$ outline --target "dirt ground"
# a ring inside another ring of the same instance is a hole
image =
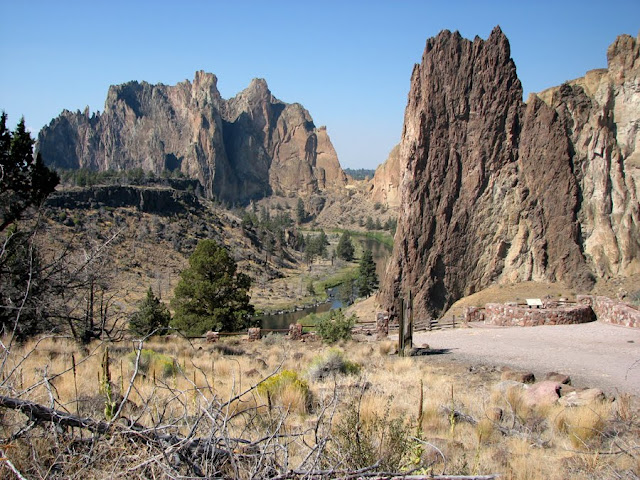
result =
[[[452,329],[429,332],[415,332],[414,345],[428,344],[431,349],[444,349],[447,353],[423,357],[425,361],[465,363],[471,365],[508,366],[531,371],[540,379],[548,372],[554,371],[570,375],[573,385],[581,387],[597,387],[608,393],[628,393],[640,396],[640,330],[606,324],[599,322],[592,322],[588,324],[527,327],[495,327],[478,324],[470,328]]]

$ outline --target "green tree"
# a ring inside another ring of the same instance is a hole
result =
[[[53,192],[59,181],[58,175],[46,168],[39,153],[34,159],[33,152],[34,141],[25,127],[24,117],[21,119],[13,133],[8,130],[6,125],[7,115],[3,112],[0,117],[0,232],[4,231],[8,226],[20,219],[25,210],[34,205],[39,206],[49,194]]]
[[[188,335],[203,335],[207,330],[222,331],[237,331],[257,324],[257,320],[251,319],[255,308],[249,303],[250,299],[248,293],[251,282],[250,277],[237,271],[237,265],[226,249],[212,240],[202,240],[198,244],[194,252],[189,259],[189,267],[181,273],[181,278],[175,289],[172,304],[175,312],[172,325]]]
[[[19,230],[15,225],[7,230],[2,250],[0,265],[0,332],[13,333],[15,338],[22,341],[33,335],[54,330],[54,326],[47,316],[47,311],[44,307],[46,303],[47,286],[44,281],[41,262],[38,253],[33,244],[31,235]]]
[[[44,307],[47,288],[44,280],[43,269],[35,243],[33,233],[18,228],[18,221],[31,206],[39,206],[59,182],[59,177],[45,166],[39,154],[34,158],[33,153],[34,141],[25,126],[24,117],[18,124],[12,133],[7,127],[7,116],[3,111],[0,117],[0,326],[7,333],[14,333],[15,338],[22,340],[33,334],[52,330],[53,326]]]
[[[347,318],[340,308],[336,310],[332,310],[329,315],[322,315],[316,324],[316,330],[319,336],[327,343],[334,343],[340,340],[347,340],[351,338],[352,333],[352,329],[355,325],[357,318],[354,314]]]
[[[134,334],[138,336],[145,336],[155,334],[161,335],[166,333],[170,323],[171,318],[169,310],[166,305],[157,298],[149,286],[146,297],[141,303],[138,311],[131,316],[129,326],[129,330]]]
[[[314,236],[308,235],[304,243],[305,243],[304,252],[305,250],[305,260],[309,263],[313,263],[316,256],[320,256],[325,257],[327,254],[327,247],[329,243],[326,233],[321,229],[320,234]]]
[[[373,217],[368,216],[366,220],[365,227],[368,230],[374,230],[375,228],[375,224],[372,218]]]
[[[378,278],[376,272],[376,267],[371,250],[367,249],[363,253],[362,257],[359,264],[359,271],[357,281],[359,295],[363,297],[369,297],[378,287]]]
[[[354,282],[351,280],[341,283],[338,289],[337,296],[344,306],[350,305],[353,301],[353,283]]]
[[[340,238],[338,244],[336,248],[336,253],[338,257],[346,261],[352,261],[354,257],[354,246],[351,240],[350,232],[345,231]]]
[[[302,224],[306,218],[307,217],[307,213],[305,210],[304,201],[300,198],[299,197],[297,201],[296,212],[296,219],[298,224]]]
[[[330,243],[326,234],[322,229],[319,234],[316,238],[318,254],[323,257],[326,257],[327,253],[327,248],[330,244]]]

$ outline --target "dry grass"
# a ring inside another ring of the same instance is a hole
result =
[[[223,405],[230,437],[256,439],[277,428],[302,435],[308,445],[316,441],[315,427],[318,422],[339,422],[348,405],[358,405],[361,420],[369,425],[381,419],[400,419],[408,435],[418,436],[441,451],[446,461],[432,448],[417,444],[407,449],[406,463],[431,471],[458,474],[499,473],[510,479],[607,477],[622,472],[640,473],[638,458],[640,438],[636,399],[621,395],[616,402],[564,409],[560,407],[528,408],[516,388],[499,395],[491,390],[499,380],[499,372],[470,372],[460,365],[429,364],[428,357],[402,358],[388,355],[392,342],[373,344],[351,342],[341,346],[347,359],[362,365],[360,376],[337,376],[313,382],[306,375],[315,358],[326,353],[322,344],[271,341],[248,343],[234,339],[225,343],[240,355],[228,355],[214,345],[201,342],[193,343],[175,339],[152,339],[143,347],[171,359],[176,368],[166,375],[164,361],[135,376],[124,415],[145,426],[165,425],[177,434],[187,435],[192,431],[199,432],[195,418],[217,405]],[[96,342],[83,349],[67,339],[46,339],[29,342],[7,356],[1,386],[2,394],[31,400],[63,410],[99,419],[104,417],[105,397],[101,390],[101,361],[106,345]],[[5,453],[26,476],[47,476],[47,467],[64,461],[63,476],[74,476],[81,470],[90,478],[108,478],[109,468],[131,468],[125,449],[115,461],[114,452],[103,445],[104,453],[91,467],[79,466],[73,456],[65,455],[51,439],[49,429],[35,428],[27,434],[28,445],[17,440]],[[136,365],[130,360],[134,344],[109,344],[111,380],[116,397],[128,390]],[[294,372],[299,382],[284,383],[267,396],[264,390],[246,391],[268,375],[286,370]],[[0,436],[6,438],[26,423],[23,415],[5,410],[1,416]],[[295,469],[308,453],[301,440],[285,444],[288,465]],[[463,412],[478,420],[476,426],[451,418],[441,412],[443,405]],[[140,450],[138,462],[153,456],[155,452]],[[320,435],[331,434],[330,424],[319,428]],[[499,429],[517,432],[522,436],[502,434]],[[147,475],[163,475],[152,469]],[[538,439],[545,448],[534,446]],[[494,415],[498,408],[503,417]],[[226,406],[224,402],[238,396]]]
[[[567,436],[572,446],[577,449],[587,449],[600,446],[600,442],[604,435],[607,422],[611,417],[611,405],[606,403],[595,403],[591,405],[564,409],[557,414],[554,419],[554,425],[557,430]]]

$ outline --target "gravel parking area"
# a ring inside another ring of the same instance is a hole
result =
[[[545,373],[554,371],[571,375],[573,385],[584,387],[597,387],[608,393],[628,393],[640,396],[640,330],[606,324],[598,322],[592,322],[587,324],[527,327],[498,327],[475,324],[470,328],[464,328],[414,333],[414,345],[428,344],[432,349],[443,349],[448,353],[423,357],[426,361],[447,362],[451,361],[477,365],[509,366],[532,371],[539,378],[543,378]]]

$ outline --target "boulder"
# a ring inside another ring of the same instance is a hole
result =
[[[531,384],[535,382],[535,376],[532,372],[511,370],[512,369],[504,368],[501,375],[501,380],[509,380],[524,383]]]
[[[596,402],[601,402],[606,400],[606,397],[602,390],[595,388],[590,388],[584,390],[572,391],[559,399],[558,403],[566,407],[572,407],[589,405]]]
[[[523,391],[528,390],[529,386],[521,382],[510,380],[504,380],[494,385],[492,390],[500,393],[503,395],[508,394],[506,393],[512,389],[518,391]]]
[[[545,375],[545,376],[544,380],[548,380],[557,382],[564,385],[569,385],[571,384],[571,380],[569,376],[567,375],[555,372],[550,372]]]
[[[290,324],[289,327],[289,336],[290,340],[300,340],[302,339],[303,329],[301,324],[297,323],[295,324]]]
[[[579,389],[568,384],[561,384],[560,391],[561,398],[569,394],[570,393],[578,391]]]
[[[552,381],[543,381],[532,385],[528,388],[524,394],[524,402],[531,407],[535,407],[552,405],[557,402],[560,397],[560,383]]]

